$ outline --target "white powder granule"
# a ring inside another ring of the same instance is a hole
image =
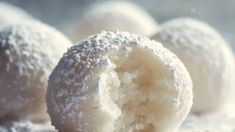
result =
[[[71,42],[63,35],[55,29],[43,24],[38,22],[24,24],[12,25],[2,29],[0,32],[0,122],[11,121],[24,120],[43,121],[48,119],[48,115],[46,112],[45,93],[46,95],[47,82],[49,75],[54,67],[58,63],[59,59],[71,44]]]
[[[194,104],[193,102],[192,112],[203,113],[207,113],[213,111],[222,111],[226,106],[229,102],[231,95],[234,91],[235,83],[235,66],[234,57],[228,45],[224,40],[220,34],[208,25],[196,20],[184,18],[180,19],[173,20],[162,25],[158,32],[152,37],[154,40],[162,42],[165,47],[169,49],[177,55],[185,65],[189,72],[192,78],[193,84]]]
[[[21,9],[8,4],[3,2],[0,2],[0,29],[4,28],[6,26],[11,24],[15,24],[20,23],[26,21],[30,21],[34,19],[24,11]]]
[[[71,34],[71,38],[76,42],[81,40],[89,36],[100,32],[104,30],[109,31],[125,31],[136,34],[149,36],[150,35],[154,34],[158,28],[158,25],[150,15],[143,9],[137,5],[134,4],[126,1],[109,1],[107,2],[100,3],[92,6],[88,9],[87,13],[85,13],[84,17],[79,20],[81,21],[75,21],[71,28],[73,29],[73,30]]]
[[[190,110],[192,103],[192,83],[189,74],[179,59],[173,54],[159,43],[146,38],[124,32],[102,32],[102,33],[92,36],[76,45],[70,48],[62,58],[50,76],[46,98],[49,114],[53,124],[60,132],[144,132],[172,132],[176,130],[185,118]]]

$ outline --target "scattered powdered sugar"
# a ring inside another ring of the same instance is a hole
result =
[[[23,118],[23,119],[30,118],[45,118],[46,114],[46,105],[44,100],[47,84],[48,77],[52,70],[58,62],[59,59],[71,44],[71,42],[63,35],[54,29],[42,23],[36,21],[33,23],[16,24],[3,28],[0,32],[0,107],[1,105],[0,114],[0,121],[3,120]]]
[[[96,102],[98,95],[100,75],[106,68],[110,66],[110,57],[115,57],[115,54],[119,51],[126,53],[130,52],[134,48],[138,46],[143,47],[152,52],[158,57],[164,65],[170,69],[172,75],[172,79],[177,92],[177,95],[183,98],[176,98],[176,107],[190,108],[192,103],[191,101],[192,97],[191,91],[192,83],[186,69],[176,56],[163,47],[161,44],[143,37],[123,32],[101,32],[100,34],[94,35],[70,48],[66,54],[62,58],[52,73],[49,79],[49,83],[47,95],[47,101],[48,111],[52,120],[52,124],[56,126],[56,128],[62,131],[77,131],[81,130],[84,132],[91,130],[89,120],[94,119],[98,116],[102,116],[103,115],[102,111],[94,113],[91,112],[90,107],[94,109],[100,109],[99,103]],[[184,115],[183,120],[189,110],[189,109],[178,112],[175,116]],[[187,93],[187,95],[183,95],[181,94]]]

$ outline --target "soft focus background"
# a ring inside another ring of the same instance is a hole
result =
[[[204,21],[215,28],[220,31],[233,48],[235,52],[235,0],[130,0],[146,9],[159,23],[178,17],[192,17]],[[101,2],[105,0],[0,0],[20,7],[36,18],[53,26],[65,33],[68,33],[68,29],[70,24],[74,21],[79,20],[79,17],[83,15],[89,6],[97,2]]]

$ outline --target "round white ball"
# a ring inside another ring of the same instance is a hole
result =
[[[102,32],[102,33],[92,36],[69,49],[60,61],[50,76],[49,81],[46,99],[48,108],[48,112],[51,118],[53,124],[59,131],[80,132],[80,131],[87,132],[93,131],[100,132],[117,132],[140,131],[175,131],[186,117],[192,105],[192,84],[190,76],[182,63],[177,57],[159,43],[146,38],[124,32]]]
[[[235,86],[235,68],[234,57],[230,48],[220,34],[208,25],[196,20],[191,19],[183,18],[170,21],[163,25],[156,34],[152,37],[154,40],[162,42],[165,47],[169,49],[177,55],[185,65],[189,72],[192,78],[193,84],[194,104],[193,102],[192,112],[201,113],[205,113],[213,111],[218,111],[222,110],[225,106]]]
[[[0,122],[11,120],[25,120],[29,119],[35,121],[43,121],[48,119],[48,115],[46,112],[46,108],[45,97],[47,86],[47,82],[49,75],[54,67],[58,63],[59,59],[71,44],[71,42],[63,35],[55,29],[41,23],[35,22],[26,24],[12,25],[2,29],[0,32],[0,107],[1,105],[0,114]]]
[[[73,25],[72,28],[73,30],[71,34],[71,38],[76,42],[81,40],[89,36],[100,32],[104,30],[109,31],[125,31],[136,34],[149,36],[154,34],[158,28],[158,25],[150,15],[143,9],[137,5],[134,4],[129,2],[123,1],[110,1],[98,4],[97,4],[91,7],[88,11],[83,18],[82,17],[78,23],[77,24],[77,20]]]

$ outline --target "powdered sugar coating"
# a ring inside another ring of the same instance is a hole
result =
[[[217,111],[223,109],[226,104],[231,96],[230,94],[234,90],[235,82],[235,68],[234,57],[228,45],[219,33],[212,28],[208,25],[199,21],[188,18],[183,18],[181,19],[176,19],[168,22],[162,26],[158,32],[152,38],[163,43],[163,45],[173,51],[182,61],[185,65],[189,72],[192,78],[194,86],[193,90],[194,94],[194,103],[192,109],[193,112],[204,112]]]
[[[50,76],[48,89],[46,98],[47,102],[48,110],[53,125],[60,131],[82,132],[95,131],[118,131],[113,128],[101,129],[103,127],[108,124],[108,122],[101,124],[110,118],[116,120],[123,114],[120,110],[116,109],[115,106],[110,110],[112,103],[108,103],[107,107],[102,106],[100,101],[109,101],[108,97],[104,97],[105,89],[101,88],[106,86],[101,84],[103,76],[107,76],[110,80],[115,73],[113,74],[107,70],[115,66],[111,61],[117,52],[121,52],[124,58],[137,47],[141,47],[159,59],[159,63],[170,73],[170,91],[172,90],[174,94],[169,98],[174,101],[169,105],[174,111],[164,116],[161,121],[157,121],[157,123],[162,125],[162,131],[174,131],[181,123],[185,118],[192,104],[192,90],[191,92],[192,85],[191,80],[187,71],[179,59],[159,43],[150,40],[146,38],[124,32],[102,32],[102,33],[92,36],[76,45],[70,48],[60,61]],[[118,85],[117,82],[109,82],[114,85]],[[115,91],[114,86],[110,90]],[[117,97],[121,97],[124,95],[120,95]]]
[[[66,37],[56,30],[42,23],[35,22],[33,23],[21,24],[8,26],[0,31],[0,107],[1,105],[0,114],[0,121],[4,122],[8,120],[25,120],[29,119],[35,121],[41,121],[48,120],[48,116],[46,112],[45,95],[46,90],[47,86],[47,81],[50,73],[57,63],[59,59],[71,44],[71,43]]]
[[[26,12],[21,9],[8,4],[3,2],[0,2],[0,29],[5,27],[6,26],[11,24],[15,24],[20,23],[25,21],[29,21],[33,20],[31,16],[26,13]]]
[[[89,36],[100,32],[104,30],[109,31],[125,31],[136,34],[149,36],[150,35],[154,34],[158,28],[158,25],[150,15],[143,9],[137,5],[134,4],[130,2],[122,1],[106,1],[108,2],[98,3],[90,7],[84,17],[78,22],[77,21],[72,24],[72,30],[74,30],[71,35],[71,38],[76,42],[81,40],[84,39]]]

